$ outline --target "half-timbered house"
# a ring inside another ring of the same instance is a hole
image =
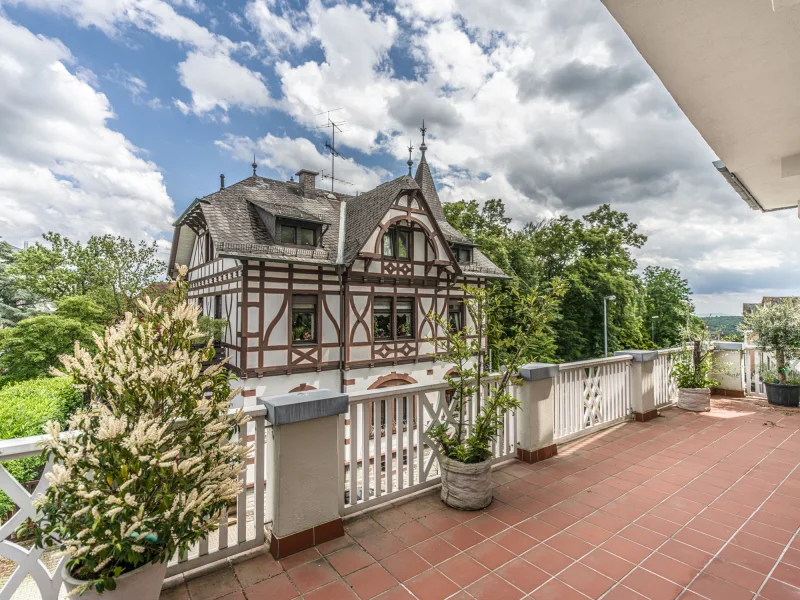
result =
[[[433,358],[443,350],[430,317],[432,309],[445,316],[452,328],[471,326],[458,284],[480,285],[505,275],[467,239],[447,222],[425,155],[423,139],[422,156],[414,178],[407,174],[354,197],[316,188],[317,173],[306,170],[297,172],[298,181],[278,181],[257,176],[255,162],[251,177],[222,189],[192,203],[176,222],[170,263],[189,265],[190,297],[201,305],[203,313],[227,320],[222,346],[248,397],[322,388],[350,391],[404,384],[441,381],[449,367]]]

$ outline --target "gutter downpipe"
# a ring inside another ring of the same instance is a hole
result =
[[[344,276],[345,272],[344,258],[345,242],[346,220],[346,210],[347,202],[343,198],[340,202],[339,236],[337,249],[336,270],[339,278],[340,298],[339,346],[340,350],[339,366],[340,376],[340,392],[345,393],[344,377],[345,355],[345,311],[346,305]]]

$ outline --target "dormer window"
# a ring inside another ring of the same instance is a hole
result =
[[[319,228],[315,224],[284,220],[278,220],[277,224],[278,234],[278,238],[281,244],[305,246],[317,246],[319,237]]]
[[[402,259],[406,259],[410,258],[410,248],[411,230],[395,226],[388,229],[383,236],[382,249],[382,253],[385,258]]]
[[[456,260],[458,264],[468,264],[472,262],[472,249],[468,247],[464,246],[454,246],[450,249],[452,249],[453,255]]]

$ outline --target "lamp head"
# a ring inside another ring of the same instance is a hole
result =
[[[605,297],[606,300],[614,301],[616,300],[616,296],[614,295],[610,295]]]

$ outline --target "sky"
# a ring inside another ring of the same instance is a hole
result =
[[[156,241],[167,254],[174,220],[192,200],[217,190],[221,172],[229,184],[249,176],[254,153],[261,176],[286,179],[302,168],[328,171],[326,113],[343,124],[335,175],[350,183],[339,191],[364,191],[406,172],[410,142],[417,162],[422,118],[428,127],[427,153],[442,200],[502,198],[516,226],[561,214],[579,217],[604,203],[628,213],[650,239],[636,255],[640,268],[652,265],[678,268],[689,281],[699,314],[741,314],[741,304],[768,295],[797,294],[800,283],[799,223],[793,210],[763,215],[749,209],[712,166],[714,155],[599,0],[399,0],[395,3],[261,0],[212,2],[200,0],[0,0],[0,236],[18,247],[52,230],[79,239],[106,233]]]

